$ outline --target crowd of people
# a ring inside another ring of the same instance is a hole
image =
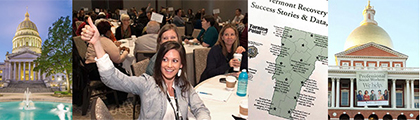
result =
[[[192,85],[186,78],[186,63],[191,61],[186,61],[186,55],[183,43],[191,40],[200,45],[211,48],[207,57],[206,67],[201,76],[200,82],[205,80],[214,76],[232,73],[237,76],[240,72],[232,70],[235,66],[246,70],[248,66],[247,55],[247,15],[242,15],[240,9],[236,10],[234,19],[230,22],[222,26],[218,25],[222,20],[218,14],[208,15],[205,14],[205,9],[201,9],[195,15],[190,8],[186,15],[182,9],[176,9],[172,15],[166,8],[162,7],[159,13],[164,16],[163,21],[158,22],[150,19],[151,14],[156,11],[149,5],[138,12],[133,8],[126,14],[119,14],[119,9],[114,13],[107,12],[108,10],[101,9],[97,16],[95,12],[86,13],[83,9],[74,14],[74,21],[81,21],[80,26],[73,22],[74,35],[79,36],[89,43],[85,62],[89,70],[89,74],[92,79],[100,80],[110,88],[121,91],[123,93],[132,93],[140,96],[141,100],[141,108],[140,117],[147,119],[156,119],[179,118],[186,119],[189,108],[196,118],[203,119],[209,119],[210,115],[209,111],[194,90]],[[156,53],[151,58],[146,70],[146,73],[140,76],[129,76],[121,66],[121,64],[130,52],[129,48],[121,46],[119,40],[132,37],[134,35],[136,36],[135,43],[135,51],[155,51]],[[184,26],[187,22],[192,22],[194,26],[201,30],[197,37],[189,39],[184,39],[180,37],[177,27]],[[115,31],[115,35],[111,30],[112,22],[121,22]],[[242,54],[241,61],[232,55],[236,53]],[[159,108],[169,108],[163,111]]]
[[[360,101],[369,101],[384,100],[388,100],[388,92],[385,88],[384,93],[383,95],[381,91],[382,90],[377,90],[377,94],[375,94],[375,90],[371,90],[371,92],[370,96],[368,90],[366,90],[364,91],[364,95],[362,94],[362,90],[359,90],[357,96],[357,100]]]

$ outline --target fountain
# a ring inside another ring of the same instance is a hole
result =
[[[6,119],[17,120],[42,120],[46,119],[51,120],[49,119],[60,120],[72,120],[72,104],[70,103],[53,102],[43,101],[33,101],[33,96],[30,101],[31,93],[28,88],[27,89],[24,93],[24,99],[23,101],[17,100],[19,101],[4,102],[0,102],[0,120]],[[45,97],[45,95],[40,95],[36,97],[41,98]],[[18,95],[21,96],[21,93]],[[37,105],[35,108],[35,104]],[[48,99],[43,99],[46,100]]]
[[[67,106],[65,111],[64,108],[65,106],[61,103],[57,105],[57,108],[52,109],[51,112],[56,113],[54,114],[58,115],[59,119],[61,120],[65,120],[66,113],[65,115],[66,112],[67,114],[67,116],[69,120],[71,120],[71,115],[68,114],[71,114],[69,106],[68,108]]]
[[[29,100],[29,99],[31,92],[30,93],[29,88],[26,89],[28,90],[24,92],[24,98],[25,98],[20,104],[20,109],[28,110],[32,110],[35,109],[34,102],[33,104],[32,100]]]

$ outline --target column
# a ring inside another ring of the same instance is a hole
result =
[[[21,80],[21,63],[19,61],[18,66],[19,64],[18,71],[18,80]]]
[[[404,92],[405,90],[405,108],[410,108],[410,100],[409,102],[410,98],[409,100],[410,96],[409,98],[410,95],[409,90],[410,92],[409,87],[409,82],[410,82],[407,78],[406,80],[406,84]]]
[[[339,92],[340,86],[340,78],[336,78],[337,82],[336,93],[337,94],[336,97],[336,106],[337,108],[340,107],[340,90]]]
[[[8,78],[11,79],[12,79],[12,65],[11,67],[12,62],[9,62],[9,74]]]
[[[354,102],[354,83],[353,83],[355,78],[350,78],[350,108],[353,108]]]
[[[411,108],[415,109],[413,108],[415,108],[414,105],[414,83],[415,79],[412,79],[411,82],[411,88],[410,86],[411,90],[411,93],[410,91],[411,95],[410,97],[411,101]]]
[[[17,73],[16,68],[16,62],[13,62],[14,67],[13,70],[13,80],[17,79],[16,78],[16,71]]]
[[[391,98],[392,104],[392,108],[396,108],[396,79],[392,79],[392,100]]]
[[[365,60],[363,64],[365,65],[363,65],[363,69],[367,69],[368,66],[367,65]]]
[[[23,76],[25,82],[26,79],[26,62],[23,62]]]
[[[35,80],[36,80],[36,76],[35,78],[36,74],[35,72],[32,68],[33,78]],[[33,68],[35,68],[35,62],[33,62]]]
[[[335,105],[335,99],[334,101],[335,97],[335,78],[330,79],[332,80],[331,94],[331,107],[333,107],[334,109]]]
[[[32,72],[31,66],[31,62],[28,62],[29,68],[29,80],[33,80],[31,79],[33,78],[31,72],[32,74],[31,70]]]

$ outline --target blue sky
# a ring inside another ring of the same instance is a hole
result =
[[[409,67],[419,67],[419,0],[371,0],[371,6],[373,6],[376,12],[375,19],[380,27],[381,27],[388,33],[392,40],[393,44],[395,50],[409,56],[406,65]],[[328,17],[329,27],[328,35],[329,39],[329,46],[328,50],[329,60],[328,60],[330,65],[335,65],[334,54],[344,51],[344,45],[348,36],[354,29],[358,27],[363,19],[362,13],[366,5],[367,7],[367,0],[330,0],[328,9],[329,13]]]
[[[0,42],[1,40],[0,49],[0,62],[4,62],[6,53],[7,51],[12,52],[12,41],[17,28],[20,23],[24,20],[26,11],[26,7],[28,7],[28,11],[30,20],[36,24],[38,31],[43,43],[47,38],[48,32],[48,28],[52,26],[52,24],[56,21],[62,16],[72,16],[72,1],[70,0],[10,0],[2,0],[0,6],[0,11],[2,11],[0,22]]]

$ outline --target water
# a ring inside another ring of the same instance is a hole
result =
[[[17,101],[13,102],[0,102],[0,120],[60,120],[59,115],[64,116],[63,118],[66,120],[71,120],[72,116],[72,105],[69,103],[49,102],[33,101],[35,108],[36,109],[26,110],[19,109],[19,105],[22,101]],[[57,107],[60,103],[64,105],[64,110],[70,109],[67,111],[69,112],[64,112],[57,109]]]
[[[247,73],[245,69],[243,69],[239,76],[238,80],[237,95],[241,97],[242,97],[246,96],[247,90],[248,77]]]

